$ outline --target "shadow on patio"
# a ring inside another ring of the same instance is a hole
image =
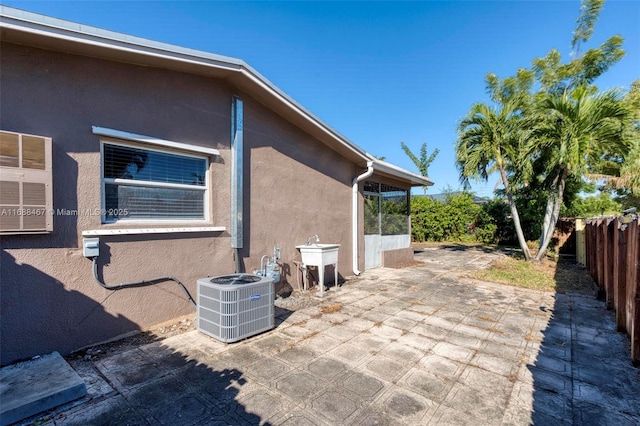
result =
[[[205,352],[191,349],[183,351],[179,347],[173,348],[157,342],[96,361],[93,366],[115,391],[95,396],[93,400],[80,406],[76,412],[72,409],[51,417],[56,424],[73,425],[156,424],[172,425],[187,424],[234,424],[239,421],[248,424],[260,424],[261,416],[248,411],[238,398],[251,398],[243,388],[247,382],[240,367],[244,359],[241,354],[233,361],[233,355],[224,353],[213,358]],[[92,382],[90,378],[85,377],[85,381]]]
[[[616,331],[615,318],[612,311],[607,311],[603,301],[597,299],[592,291],[581,292],[557,293],[551,317],[545,328],[541,330],[539,349],[527,366],[533,393],[532,424],[537,425],[567,425],[571,424],[616,425],[635,425],[640,417],[640,370],[631,366],[629,336]],[[561,280],[556,272],[556,280]]]

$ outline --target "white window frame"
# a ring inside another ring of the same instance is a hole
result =
[[[143,223],[156,224],[191,224],[200,226],[210,223],[211,217],[211,205],[210,201],[211,187],[210,167],[211,163],[210,156],[220,154],[214,149],[194,146],[177,142],[167,141],[155,138],[102,128],[93,127],[94,133],[103,136],[100,140],[100,174],[101,196],[101,223],[106,225]],[[132,186],[139,186],[153,188],[164,188],[198,190],[203,190],[203,199],[204,219],[152,219],[148,218],[140,219],[128,219],[124,218],[113,220],[106,220],[106,193],[105,184],[124,184]],[[205,187],[191,185],[170,183],[141,181],[125,179],[105,178],[104,173],[104,145],[113,145],[128,148],[136,148],[168,154],[173,154],[206,160]]]

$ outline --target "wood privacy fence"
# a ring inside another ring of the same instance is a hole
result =
[[[600,218],[587,220],[584,229],[584,236],[586,248],[586,261],[589,272],[604,294],[607,309],[615,309],[617,330],[627,332],[631,338],[631,359],[634,364],[640,364],[640,216],[634,215],[628,215],[617,218]],[[576,228],[581,228],[579,223]]]

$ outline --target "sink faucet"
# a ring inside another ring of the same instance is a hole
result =
[[[317,234],[309,237],[305,245],[308,246],[310,246],[312,244],[311,241],[314,237],[315,239],[315,243],[319,243],[320,241],[319,237]]]

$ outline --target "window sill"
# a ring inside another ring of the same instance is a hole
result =
[[[215,226],[211,227],[179,227],[157,228],[136,228],[87,230],[82,232],[82,237],[93,236],[127,235],[152,234],[162,234],[185,233],[219,232],[224,232],[227,228],[223,226]]]

